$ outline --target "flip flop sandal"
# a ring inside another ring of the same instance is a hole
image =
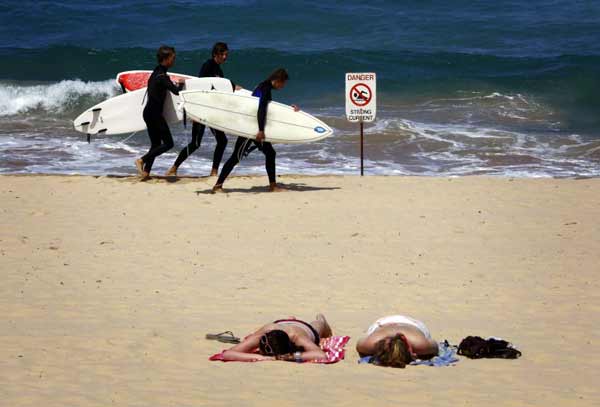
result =
[[[234,336],[233,332],[229,331],[224,331],[224,332],[216,334],[206,334],[206,339],[211,340],[216,340],[220,342],[227,343],[231,343],[235,344],[240,343],[240,339]]]

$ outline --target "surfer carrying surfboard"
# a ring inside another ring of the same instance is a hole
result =
[[[158,65],[154,70],[148,80],[147,93],[147,102],[143,112],[143,117],[146,124],[151,143],[149,151],[142,157],[136,160],[136,166],[139,174],[142,180],[148,179],[154,161],[156,157],[171,149],[174,145],[172,136],[168,125],[163,115],[163,109],[167,91],[169,91],[176,95],[183,89],[184,81],[180,80],[177,85],[172,82],[167,74],[168,69],[174,65],[176,55],[175,48],[163,45],[157,50],[157,57]]]
[[[255,141],[244,137],[238,137],[232,155],[224,165],[220,175],[213,189],[213,193],[219,192],[223,191],[222,185],[235,166],[239,163],[241,159],[257,148],[265,154],[265,165],[269,180],[269,187],[271,192],[285,191],[285,189],[277,186],[276,179],[276,167],[275,163],[276,153],[271,143],[265,141],[265,129],[268,105],[272,98],[272,89],[278,90],[283,88],[286,84],[289,78],[287,71],[283,68],[279,68],[270,75],[268,79],[260,83],[251,94],[259,98],[259,102],[257,114],[258,130]],[[296,105],[292,105],[295,111],[300,111]]]
[[[228,57],[228,47],[226,43],[222,42],[216,42],[212,49],[212,57],[203,64],[197,77],[218,77],[223,78],[224,74],[220,66],[225,63]],[[192,125],[192,141],[181,151],[173,165],[166,174],[168,176],[176,176],[179,166],[195,151],[199,148],[202,140],[205,129],[205,125],[194,121]],[[224,152],[227,144],[227,139],[223,131],[211,129],[217,144],[213,156],[213,163],[210,176],[216,176]],[[233,90],[240,90],[242,87],[232,82]]]

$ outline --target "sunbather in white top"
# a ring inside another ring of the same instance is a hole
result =
[[[356,348],[361,356],[373,356],[373,363],[384,366],[403,367],[415,359],[428,359],[436,355],[438,351],[437,343],[433,340],[430,332],[423,322],[404,315],[392,315],[376,320],[367,330],[367,335],[359,340]]]

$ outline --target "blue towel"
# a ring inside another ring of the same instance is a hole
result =
[[[410,365],[420,366],[420,365],[440,367],[445,366],[449,366],[459,361],[458,357],[456,355],[456,346],[450,345],[446,339],[445,341],[438,343],[438,355],[431,359],[425,360],[421,360],[419,359],[411,362]],[[366,356],[359,359],[358,363],[371,363],[373,356]]]

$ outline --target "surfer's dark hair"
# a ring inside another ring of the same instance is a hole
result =
[[[285,81],[289,80],[289,76],[287,72],[284,68],[278,68],[269,76],[268,81],[272,81],[276,80],[285,82]]]
[[[222,42],[219,42],[215,43],[212,49],[212,56],[214,57],[218,55],[220,55],[227,51],[228,51],[228,47],[226,43]]]
[[[170,46],[162,45],[158,48],[157,55],[157,60],[159,64],[161,63],[172,55],[175,55],[176,53],[174,48]]]

